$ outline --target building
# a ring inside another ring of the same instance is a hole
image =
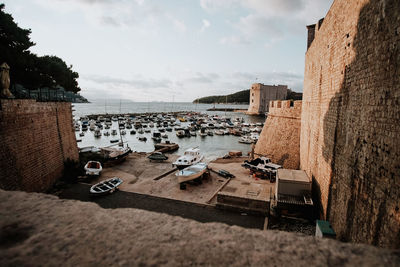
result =
[[[287,94],[288,90],[288,85],[265,85],[261,83],[256,83],[251,86],[250,92],[250,100],[249,107],[247,113],[251,115],[255,115],[264,114],[269,111],[269,102],[273,100],[282,100],[286,99]]]

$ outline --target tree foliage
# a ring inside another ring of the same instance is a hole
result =
[[[13,19],[12,15],[4,12],[5,5],[0,3],[0,64],[5,61],[10,67],[11,84],[18,83],[28,89],[35,89],[43,87],[55,88],[57,86],[62,86],[65,90],[75,92],[80,91],[77,80],[80,75],[72,70],[72,66],[68,66],[61,58],[54,56],[44,56],[40,57],[32,53],[29,49],[36,44],[30,40],[31,29],[21,29]]]
[[[226,95],[214,96],[210,96],[197,99],[192,102],[196,103],[226,103],[224,102],[233,103],[249,103],[249,100],[250,90],[243,90],[232,94]]]

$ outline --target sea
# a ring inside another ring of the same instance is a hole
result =
[[[73,115],[76,120],[84,116],[98,114],[125,114],[130,113],[179,112],[198,112],[211,115],[225,116],[233,119],[237,117],[243,118],[245,122],[252,123],[265,122],[265,116],[249,116],[242,112],[214,111],[206,111],[211,108],[247,110],[248,105],[224,104],[201,104],[186,102],[134,102],[126,100],[108,100],[94,100],[89,103],[75,103],[73,109]],[[211,161],[225,155],[230,151],[235,150],[242,151],[243,155],[247,155],[251,150],[251,145],[238,142],[239,137],[230,135],[226,135],[222,136],[218,135],[202,137],[199,134],[195,137],[178,138],[173,130],[172,132],[166,132],[169,138],[162,141],[168,140],[171,142],[178,143],[180,148],[172,153],[181,155],[186,150],[193,147],[198,147],[205,156],[206,161]],[[149,133],[130,135],[130,129],[126,129],[126,135],[122,135],[122,139],[133,151],[142,152],[149,152],[154,151],[154,143],[151,137],[153,133]],[[98,138],[94,137],[94,132],[87,130],[84,137],[79,136],[80,131],[76,131],[76,138],[81,141],[77,143],[80,148],[89,146],[102,147],[113,145],[109,142],[112,139],[120,138],[119,133],[115,136],[102,136]],[[147,136],[147,142],[137,140],[139,136]],[[113,122],[112,128],[118,129],[117,122]],[[153,131],[157,127],[149,128]],[[189,123],[181,123],[184,126]],[[103,128],[102,132],[107,131]]]

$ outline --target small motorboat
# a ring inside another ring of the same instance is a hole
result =
[[[180,183],[181,183],[193,180],[198,178],[204,174],[206,172],[207,168],[207,163],[200,162],[200,163],[195,164],[184,169],[178,171],[174,174],[177,176],[179,184]]]
[[[135,130],[131,130],[130,133],[132,135],[136,134],[136,131]]]
[[[148,159],[149,157],[150,161],[152,160],[157,161],[163,161],[168,159],[168,157],[161,152],[154,152],[147,157]]]
[[[250,144],[254,143],[254,140],[248,136],[241,136],[243,137],[239,138],[238,142],[241,143]]]
[[[105,136],[109,136],[111,134],[107,131],[106,131],[102,134]]]
[[[109,143],[115,143],[119,142],[119,139],[113,139],[109,141],[111,142]]]
[[[95,195],[103,195],[112,193],[119,188],[117,187],[122,184],[123,180],[117,177],[113,177],[113,178],[108,179],[98,183],[94,185],[90,188],[90,194]]]
[[[198,163],[202,160],[204,156],[201,154],[199,149],[197,148],[192,148],[185,151],[183,156],[179,157],[173,164],[175,166],[179,169],[183,169],[187,167]]]
[[[86,175],[100,176],[102,169],[101,163],[97,161],[88,161],[88,162],[84,167],[85,172],[86,170]]]
[[[86,134],[83,132],[82,132],[78,135],[81,137],[82,137]]]
[[[143,141],[146,142],[147,140],[147,138],[143,136],[139,137],[138,138],[139,141]]]
[[[185,132],[183,130],[180,130],[176,131],[177,138],[178,137],[180,138],[185,137]]]
[[[162,134],[161,137],[165,139],[168,138],[168,134],[164,133],[166,134]]]
[[[120,134],[122,135],[126,135],[126,131],[125,130],[121,130]]]

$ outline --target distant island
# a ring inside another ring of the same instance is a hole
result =
[[[201,103],[205,104],[220,103],[232,103],[245,104],[249,104],[250,93],[250,89],[246,89],[248,90],[244,90],[231,94],[228,95],[210,96],[199,98],[194,100],[193,103]],[[302,93],[292,91],[291,89],[288,89],[286,100],[301,100],[302,98]]]
[[[249,89],[241,91],[231,94],[228,95],[210,96],[199,98],[194,100],[193,103],[203,103],[207,104],[216,103],[232,103],[249,104],[250,90]]]

